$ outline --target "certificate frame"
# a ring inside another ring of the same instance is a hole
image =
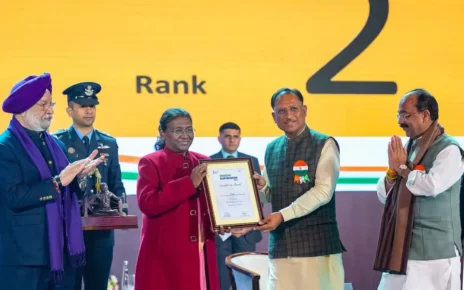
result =
[[[202,186],[206,195],[206,202],[208,211],[210,216],[211,226],[214,231],[219,231],[221,226],[225,228],[237,228],[256,227],[264,217],[259,194],[255,181],[252,176],[253,176],[254,172],[252,164],[252,159],[248,157],[242,157],[238,158],[206,159],[200,160],[200,163],[207,163],[207,173],[205,177],[202,181]],[[221,218],[221,215],[217,201],[217,193],[213,185],[213,170],[229,169],[235,169],[237,168],[245,170],[244,174],[246,180],[241,180],[241,182],[246,182],[246,186],[248,190],[248,195],[246,198],[252,208],[253,216],[251,217],[235,218]]]

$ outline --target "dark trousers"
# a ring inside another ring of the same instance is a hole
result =
[[[82,290],[82,280],[84,281],[84,290],[106,290],[108,286],[108,281],[110,273],[113,256],[113,246],[102,246],[98,247],[94,246],[89,246],[91,247],[86,248],[86,265],[83,267],[78,269],[76,273],[76,277],[74,290]]]
[[[51,279],[51,271],[49,266],[0,266],[0,289],[11,290],[74,290],[75,274],[75,269],[71,268],[70,264],[66,262],[63,281],[60,285],[54,285]]]
[[[216,237],[217,260],[218,268],[220,283],[220,290],[229,290],[231,286],[231,281],[230,277],[229,272],[225,263],[226,257],[234,253],[247,252],[251,252],[256,251],[256,243],[251,243],[247,240],[245,236],[238,238],[233,237],[235,236],[231,236],[225,241],[220,240],[219,242],[220,237]]]

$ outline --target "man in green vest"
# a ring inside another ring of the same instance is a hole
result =
[[[269,275],[268,290],[283,289],[342,290],[344,286],[344,271],[341,253],[345,250],[340,240],[335,211],[335,189],[339,173],[340,156],[337,141],[333,138],[311,129],[305,124],[307,109],[302,94],[297,89],[282,88],[271,97],[272,116],[278,127],[283,131],[284,135],[276,139],[268,145],[265,154],[265,169],[263,177],[254,174],[263,202],[271,202],[273,213],[266,217],[257,229],[270,233],[269,246]]]
[[[409,138],[404,147],[399,136],[393,136],[388,146],[388,155],[389,167],[385,176],[378,181],[377,191],[379,198],[385,205],[381,226],[374,268],[383,273],[378,290],[410,290],[414,289],[453,290],[460,289],[460,276],[461,268],[460,257],[462,253],[460,210],[460,196],[461,178],[464,172],[463,151],[457,141],[445,133],[438,121],[438,103],[430,93],[422,89],[415,89],[405,94],[400,102],[397,116],[399,125]]]

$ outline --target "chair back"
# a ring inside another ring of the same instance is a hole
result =
[[[232,283],[233,290],[267,290],[268,274],[268,269],[269,261],[267,253],[251,252],[245,252],[243,253],[238,253],[230,255],[226,259],[226,266],[228,267]]]
[[[226,265],[228,268],[231,279],[233,290],[267,290],[269,268],[269,262],[268,253],[260,252],[244,252],[230,255],[226,259]],[[344,290],[353,290],[352,283],[344,283]]]

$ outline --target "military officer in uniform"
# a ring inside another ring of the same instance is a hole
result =
[[[105,182],[111,192],[120,197],[125,197],[125,189],[121,179],[121,171],[118,156],[118,148],[116,139],[101,131],[94,129],[93,125],[96,117],[96,106],[99,102],[96,94],[101,91],[101,86],[93,82],[86,82],[73,85],[63,91],[63,95],[67,95],[68,102],[67,113],[73,119],[73,124],[67,129],[63,129],[53,134],[64,143],[67,149],[68,157],[71,162],[84,158],[94,149],[98,149],[100,155],[106,156],[105,161],[97,167],[101,175],[101,182]],[[85,267],[79,269],[76,277],[75,290],[81,290],[83,281],[85,290],[102,290],[107,289],[108,280],[113,257],[114,237],[114,230],[100,230],[98,231],[84,231],[84,237],[86,249],[86,257],[87,263]],[[87,193],[93,194],[96,189],[95,187],[96,179],[94,175],[93,178],[88,178],[86,189]]]

